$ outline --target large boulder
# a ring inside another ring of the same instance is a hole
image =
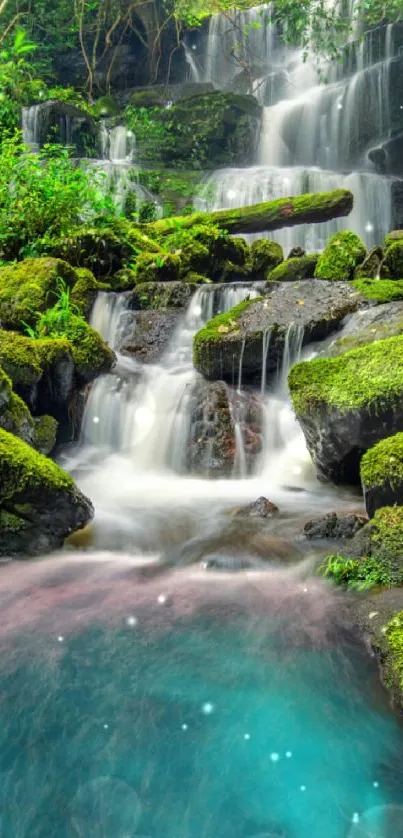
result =
[[[403,241],[396,241],[388,246],[382,263],[381,272],[381,276],[394,279],[403,279]]]
[[[395,504],[403,505],[403,433],[398,433],[392,436],[382,440],[365,453],[360,464],[360,472],[367,512],[371,518],[377,509],[386,506],[391,506]]]
[[[264,278],[267,272],[271,271],[283,261],[283,251],[281,245],[273,241],[266,239],[258,239],[253,242],[251,246],[252,269],[254,276],[258,275]]]
[[[185,468],[186,472],[203,476],[215,477],[244,476],[252,474],[256,468],[263,441],[263,407],[259,397],[245,389],[241,392],[229,387],[222,381],[211,383],[199,379],[193,390],[190,403],[190,435],[186,445]]]
[[[39,555],[62,546],[64,540],[69,534],[85,525],[93,516],[93,508],[91,502],[78,490],[70,476],[52,461],[35,451],[15,436],[0,429],[0,556],[27,555]]]
[[[366,248],[359,238],[355,233],[348,231],[342,231],[333,235],[329,240],[324,250],[318,259],[315,270],[315,278],[326,280],[347,281],[353,278],[355,268],[362,263],[366,255]]]
[[[177,102],[169,109],[163,109],[153,118],[164,127],[165,142],[161,142],[152,149],[149,144],[139,149],[140,156],[150,159],[159,159],[171,167],[203,169],[215,168],[225,165],[241,165],[246,162],[257,147],[262,113],[262,108],[253,96],[217,91],[195,96]]]
[[[237,382],[241,371],[242,381],[248,383],[260,381],[264,371],[268,377],[274,374],[281,366],[286,341],[291,350],[311,341],[324,339],[336,328],[347,314],[356,310],[361,301],[360,295],[348,283],[326,282],[315,280],[307,280],[275,287],[270,297],[245,301],[226,313],[216,317],[197,333],[194,340],[194,362],[197,369],[209,380],[222,379],[230,383]]]
[[[320,477],[338,483],[359,483],[360,478],[359,467],[362,455],[378,441],[403,429],[403,336],[398,336],[375,342],[367,346],[349,351],[335,358],[319,358],[295,365],[289,373],[289,383],[294,410],[304,433],[308,448]]]

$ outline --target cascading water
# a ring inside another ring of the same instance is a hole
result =
[[[324,191],[340,187],[352,189],[355,200],[355,209],[349,218],[277,232],[273,237],[285,247],[303,245],[309,250],[321,250],[328,236],[341,229],[354,229],[369,246],[380,242],[392,224],[392,191],[395,178],[375,173],[372,160],[380,156],[377,151],[397,131],[403,131],[402,105],[398,103],[397,80],[401,66],[402,33],[396,25],[389,24],[346,46],[341,63],[323,68],[328,77],[327,84],[319,83],[314,62],[304,62],[301,50],[282,47],[275,29],[268,23],[255,27],[260,15],[269,15],[267,7],[257,7],[238,15],[215,15],[211,20],[203,54],[193,56],[193,62],[198,61],[201,77],[221,88],[240,89],[253,93],[264,107],[258,167],[217,170],[207,181],[206,200],[197,199],[197,207],[211,209],[229,208],[311,191]]]

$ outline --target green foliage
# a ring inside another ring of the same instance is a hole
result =
[[[130,105],[126,108],[125,117],[127,127],[134,133],[142,160],[147,161],[157,161],[161,159],[163,152],[169,153],[172,142],[169,127],[164,125],[159,118],[163,111],[161,108],[155,108],[135,107]]]
[[[138,219],[140,223],[145,223],[152,222],[157,220],[157,204],[153,201],[147,201],[141,204],[138,215]]]
[[[100,179],[96,173],[77,166],[70,157],[68,151],[58,146],[45,146],[39,154],[30,154],[20,140],[19,134],[6,138],[0,144],[0,257],[10,259],[23,255],[35,255],[35,240],[45,236],[50,241],[52,237],[66,234],[74,226],[97,213],[113,214],[114,210],[111,202],[103,196]]]
[[[389,675],[387,681],[390,686],[393,681],[397,681],[400,687],[403,688],[403,610],[394,615],[388,623],[385,629],[385,635],[387,639],[392,658],[388,665]]]
[[[333,554],[327,557],[319,569],[319,572],[326,577],[331,579],[338,585],[345,585],[349,590],[356,591],[366,591],[376,587],[392,587],[395,583],[393,578],[384,566],[374,558],[368,557],[357,560]],[[403,578],[403,568],[402,570],[402,580]]]
[[[386,251],[381,270],[382,272],[381,276],[389,277],[393,279],[398,279],[403,277],[403,241],[395,241],[394,243],[390,244]]]
[[[318,257],[316,254],[299,257],[294,257],[286,260],[273,269],[267,276],[268,280],[273,282],[296,281],[312,278],[314,275]]]
[[[56,282],[56,302],[52,307],[42,312],[38,312],[38,318],[34,329],[27,324],[23,324],[29,337],[34,338],[55,338],[64,337],[69,338],[73,327],[75,330],[79,321],[86,322],[82,316],[78,307],[70,301],[70,289],[63,279],[58,278]]]
[[[311,361],[299,363],[292,368],[289,375],[289,383],[293,405],[297,415],[318,409],[322,405],[332,406],[343,412],[363,408],[375,414],[379,410],[387,406],[391,409],[400,402],[403,389],[403,337],[397,336],[376,342],[360,348],[349,351],[335,358],[317,358]]]

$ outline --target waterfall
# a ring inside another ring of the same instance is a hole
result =
[[[40,122],[40,105],[34,105],[32,106],[22,108],[22,137],[25,145],[35,151],[39,150],[40,146],[41,120]]]
[[[103,159],[109,160],[113,163],[117,164],[122,163],[132,163],[135,152],[135,138],[132,132],[123,125],[109,126],[104,119],[101,124],[100,134],[102,155]]]
[[[129,453],[137,469],[141,471],[170,469],[181,474],[185,469],[186,442],[191,434],[191,403],[194,387],[199,378],[193,367],[192,359],[194,334],[214,315],[226,311],[245,299],[258,296],[258,290],[249,284],[238,283],[201,287],[195,292],[184,317],[159,364],[141,365],[127,356],[118,354],[117,364],[113,372],[98,379],[94,384],[87,402],[82,428],[82,440],[107,449]],[[127,329],[132,328],[135,313],[129,312],[125,296],[101,292],[94,306],[91,322],[115,350],[119,350]]]
[[[328,82],[320,84],[315,61],[304,61],[302,50],[284,46],[270,20],[269,6],[262,6],[232,15],[215,14],[210,20],[207,40],[202,54],[193,57],[203,69],[203,78],[221,88],[253,92],[264,107],[258,165],[241,169],[220,169],[207,180],[206,199],[198,198],[195,205],[203,209],[229,208],[285,196],[344,187],[353,190],[355,202],[351,216],[322,224],[293,228],[276,233],[273,237],[287,249],[299,245],[311,251],[322,249],[328,237],[339,230],[348,228],[356,231],[369,247],[380,242],[393,224],[392,205],[392,188],[396,178],[375,171],[373,161],[379,158],[377,150],[398,132],[403,132],[403,110],[398,105],[397,84],[402,58],[402,34],[397,25],[388,24],[347,43],[340,62],[331,63],[322,68]],[[349,3],[349,14],[357,36],[361,24],[356,18],[354,3]],[[341,13],[341,4],[335,4],[335,14]],[[245,72],[249,81],[245,85]]]

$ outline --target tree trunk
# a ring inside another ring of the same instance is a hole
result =
[[[243,233],[244,234],[265,232],[307,223],[321,223],[339,217],[348,215],[353,207],[353,195],[350,191],[340,189],[325,193],[315,193],[275,200],[246,207],[233,209],[227,209],[210,212],[197,212],[188,216],[163,219],[143,226],[148,235],[162,235],[174,232],[178,229],[189,229],[195,224],[215,224],[231,234]]]

